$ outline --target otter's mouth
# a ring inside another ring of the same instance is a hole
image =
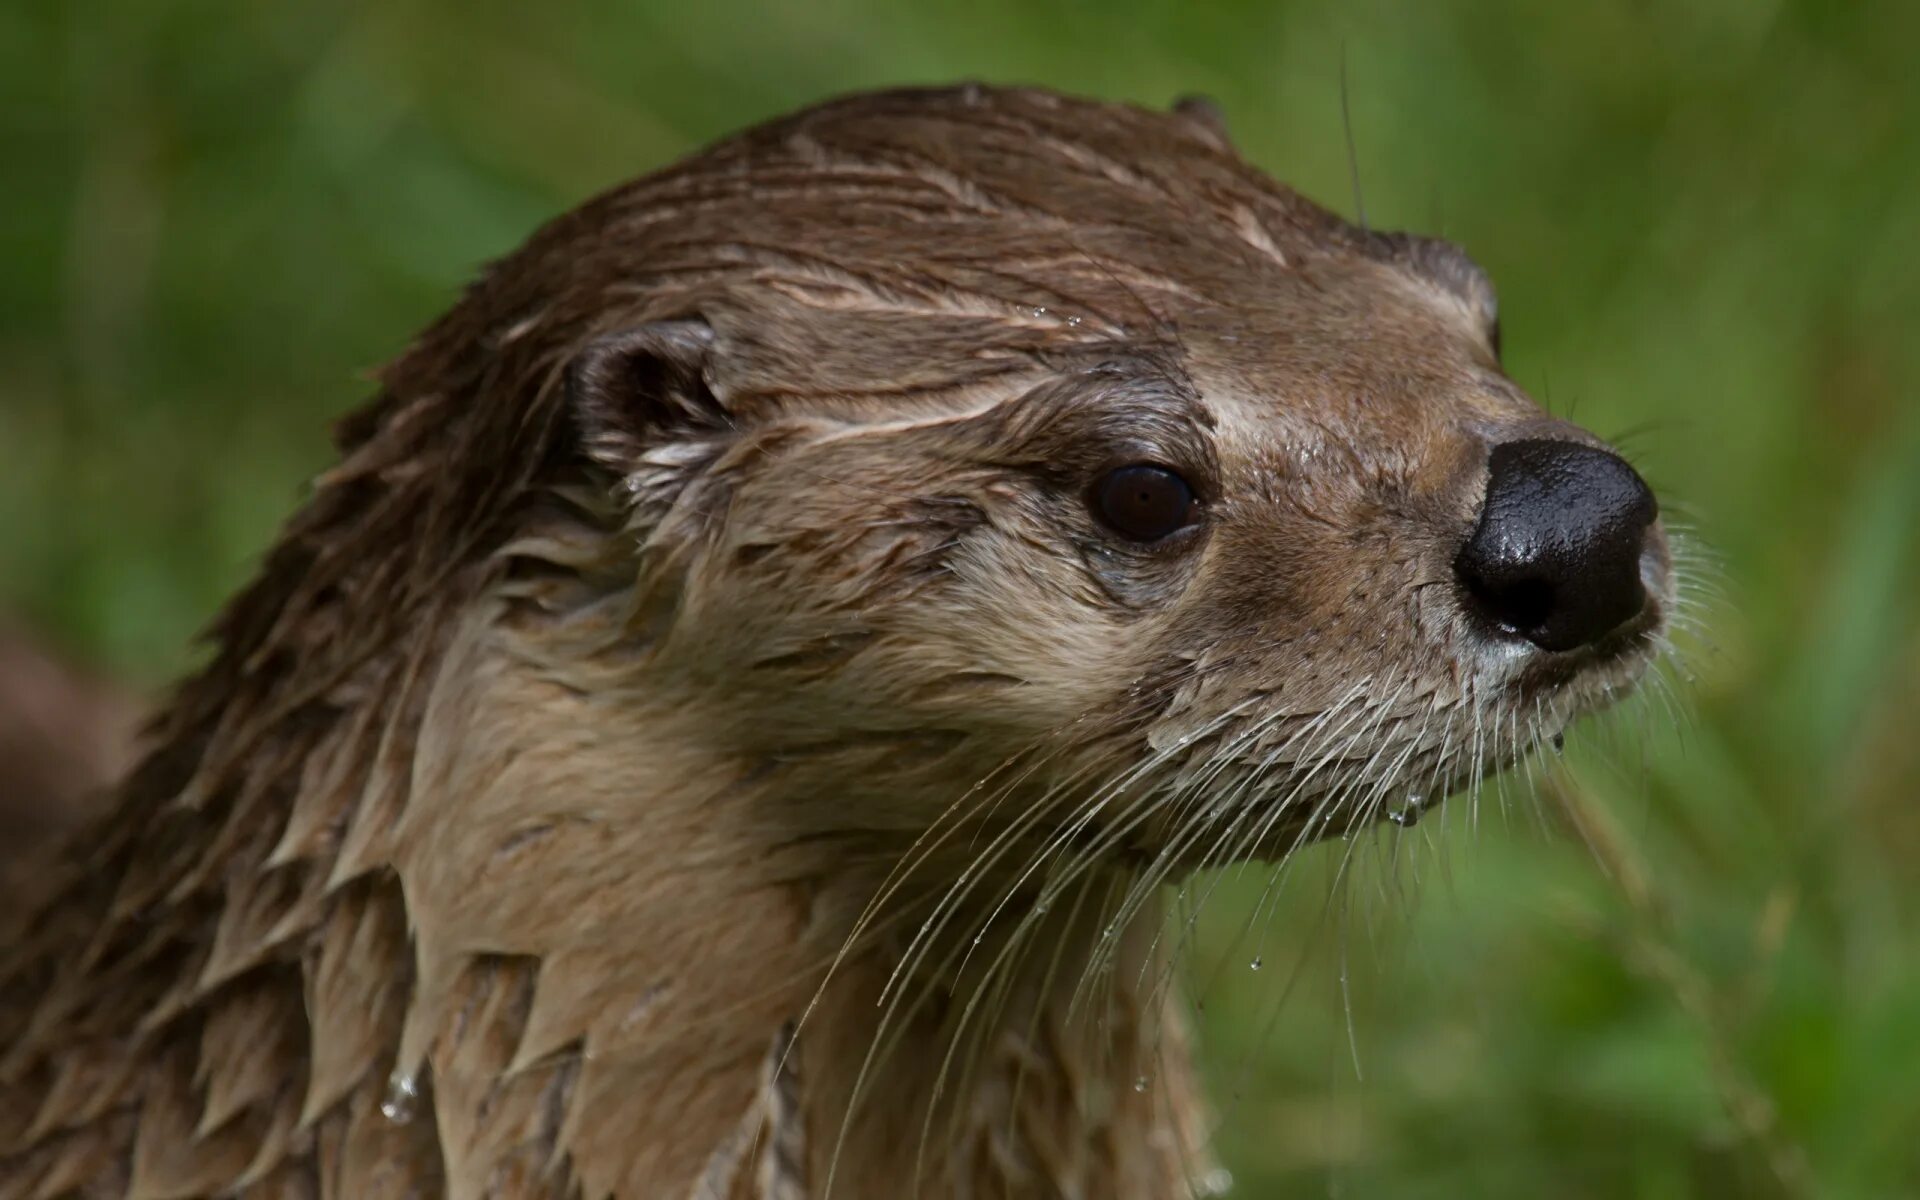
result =
[[[1516,703],[1545,703],[1564,693],[1578,702],[1567,720],[1606,708],[1631,691],[1659,654],[1667,629],[1667,616],[1673,602],[1673,580],[1669,555],[1662,537],[1649,544],[1639,556],[1637,577],[1642,599],[1636,610],[1609,630],[1567,649],[1541,645],[1511,629],[1498,629],[1475,637],[1484,668],[1496,676],[1503,675]],[[1485,626],[1476,614],[1473,624]]]
[[[1564,692],[1595,693],[1574,717],[1603,708],[1627,693],[1638,682],[1657,655],[1663,630],[1663,620],[1656,614],[1613,633],[1601,641],[1568,654],[1539,655],[1521,667],[1511,685],[1519,700],[1528,701]]]
[[[1557,748],[1574,722],[1613,706],[1630,696],[1664,650],[1671,600],[1667,570],[1662,562],[1650,579],[1647,602],[1638,613],[1609,632],[1570,650],[1548,650],[1521,638],[1479,633],[1464,639],[1451,673],[1456,685],[1443,691],[1391,682],[1326,709],[1294,728],[1264,739],[1251,738],[1240,725],[1198,740],[1163,788],[1173,821],[1145,823],[1121,841],[1119,858],[1163,869],[1203,869],[1237,861],[1282,859],[1310,842],[1352,834],[1381,823],[1410,827],[1452,795],[1476,792],[1502,773],[1548,746]]]
[[[1110,784],[1082,810],[1089,816],[1055,833],[1086,857],[1165,874],[1253,860],[1278,861],[1314,841],[1350,835],[1381,824],[1412,826],[1451,797],[1479,793],[1490,781],[1548,747],[1558,748],[1571,726],[1628,698],[1667,648],[1676,587],[1665,537],[1656,524],[1635,560],[1635,602],[1568,642],[1563,625],[1547,631],[1501,626],[1470,601],[1436,606],[1414,622],[1430,652],[1386,657],[1376,665],[1357,655],[1350,667],[1355,686],[1310,704],[1279,689],[1244,694],[1207,718],[1193,712],[1163,723],[1147,739],[1148,758],[1129,761],[1120,785]],[[1601,609],[1575,610],[1590,621]]]

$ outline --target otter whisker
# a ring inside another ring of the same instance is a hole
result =
[[[1253,826],[1241,844],[1242,848],[1263,839],[1267,830],[1291,809],[1292,801],[1322,769],[1356,743],[1362,731],[1347,732],[1352,721],[1366,711],[1367,682],[1363,681],[1354,686],[1343,700],[1322,714],[1329,721],[1321,730],[1315,747],[1299,759],[1313,763],[1287,796],[1271,803],[1258,813],[1236,802],[1235,807],[1240,810],[1235,820],[1222,835],[1222,841],[1202,859],[1203,864],[1212,860],[1242,821],[1253,820]],[[1283,877],[1293,857],[1291,850],[1281,858],[1270,879],[1269,889],[1273,881]],[[1222,879],[1217,876],[1209,882],[1196,907],[1196,912],[1205,906]],[[1242,935],[1258,921],[1258,914],[1265,897],[1264,891],[1242,926]],[[1312,820],[1311,816],[1294,843],[1295,850],[1311,832]],[[1345,721],[1334,724],[1331,718],[1350,707],[1355,711]],[[1332,743],[1345,732],[1348,739],[1337,748]],[[1258,784],[1259,775],[1248,780],[1248,787]],[[1279,756],[1277,750],[1266,765],[1270,767]]]
[[[1204,768],[1185,781],[1177,781],[1173,794],[1155,801],[1156,808],[1172,810],[1167,814],[1175,830],[1141,873],[1121,908],[1121,920],[1129,919],[1137,905],[1144,902],[1178,864],[1188,846],[1203,837],[1214,821],[1235,811],[1237,796],[1232,792],[1220,797],[1207,794],[1214,780],[1233,765],[1242,747],[1253,745],[1284,717],[1276,713],[1260,719],[1230,742],[1218,746]],[[1209,811],[1195,815],[1196,819],[1180,819],[1187,805],[1207,804]],[[1108,842],[1118,842],[1130,829],[1119,823],[1109,831]],[[1223,716],[1237,716],[1238,707]],[[1097,846],[1088,848],[1088,854],[1103,848]]]
[[[1157,801],[1154,789],[1145,789],[1131,801],[1129,808],[1082,849],[1078,860],[1068,860],[1063,873],[1068,879],[1076,875],[1078,861],[1090,862],[1099,860],[1120,844]],[[1213,718],[1199,730],[1184,737],[1162,755],[1148,761],[1148,767],[1157,767],[1188,746],[1201,743],[1254,702],[1251,697]],[[1070,842],[1070,838],[1057,837],[1035,854],[1036,861]],[[1116,785],[1113,790],[1118,794],[1134,781],[1148,775],[1151,771],[1143,770]],[[1027,876],[1023,873],[1020,882]]]
[[[1203,853],[1200,860],[1203,867],[1212,860],[1240,823],[1259,815],[1244,805],[1243,798],[1250,789],[1257,785],[1261,773],[1286,758],[1293,746],[1308,737],[1324,733],[1322,740],[1329,740],[1344,731],[1345,724],[1334,726],[1331,721],[1350,701],[1364,696],[1367,686],[1363,681],[1350,690],[1348,698],[1324,711],[1304,727],[1289,734],[1287,738],[1264,758],[1262,765],[1237,787],[1214,803],[1216,812],[1233,815],[1233,819],[1213,848]],[[1198,839],[1206,830],[1206,825],[1196,825],[1179,844],[1170,845],[1160,857],[1170,867],[1186,844]],[[1269,810],[1276,813],[1283,812],[1287,806],[1284,801]],[[1295,756],[1296,761],[1316,755],[1319,750]],[[1265,730],[1257,728],[1252,733],[1256,736]]]
[[[931,982],[920,990],[920,999],[903,1004],[902,982],[920,972],[932,937],[945,925],[938,906],[933,914],[924,919],[904,952],[900,955],[877,1001],[884,1009],[867,1053],[853,1079],[849,1104],[829,1159],[828,1176],[829,1186],[867,1082],[875,1066],[889,1057],[896,1036],[889,1031],[904,1028],[907,1022],[933,995]],[[943,838],[922,846],[939,828],[939,823],[917,842],[918,859],[902,860],[856,923],[857,934],[905,882],[917,863],[926,861]],[[998,803],[1000,796],[1038,769],[1039,763],[1031,764],[1028,771],[1005,784],[998,793],[984,793],[980,790],[988,778],[1006,768],[1026,750],[1006,759],[968,793],[976,805]],[[1018,836],[1018,822],[988,849],[994,858]],[[1046,796],[1021,818],[1027,823],[1039,822],[1046,807]],[[825,994],[827,982],[822,980],[806,1010],[810,1014]],[[833,962],[836,969],[851,951],[853,937],[848,938]],[[950,806],[940,819],[943,823],[966,802],[966,797]],[[954,899],[956,890],[965,888],[966,875],[963,871],[960,883],[949,889],[948,899]],[[1068,785],[1065,781],[1047,793],[1048,798]],[[1057,732],[1052,737],[1057,752],[1062,747]],[[1068,780],[1093,769],[1088,764]],[[948,835],[958,823],[957,817],[948,829]]]
[[[835,974],[877,915],[911,875],[915,868],[926,861],[958,824],[957,813],[976,798],[991,779],[1027,754],[1032,746],[1011,753],[937,816],[926,831],[913,844],[884,879],[879,889],[858,916],[796,1024],[795,1038],[822,999]],[[1029,773],[1038,770],[1041,762],[1029,766]],[[1005,785],[1010,788],[1019,784],[1017,779]]]
[[[1365,764],[1345,781],[1335,781],[1335,786],[1322,792],[1295,837],[1293,845],[1283,857],[1283,863],[1291,859],[1315,832],[1330,823],[1332,812],[1358,788],[1365,777]],[[1337,751],[1330,749],[1302,780],[1302,787],[1333,762],[1344,759],[1354,746],[1368,742],[1375,738],[1382,723],[1392,710],[1390,698],[1393,686],[1389,681],[1385,689],[1387,696],[1370,695],[1360,711],[1373,711],[1372,721],[1356,729]],[[1235,857],[1243,857],[1250,846],[1255,844],[1292,804],[1290,798],[1272,808],[1266,822],[1255,830],[1253,840],[1236,851]]]
[[[1122,905],[1123,920],[1157,890],[1179,866],[1189,847],[1201,840],[1221,817],[1231,817],[1234,823],[1250,815],[1238,802],[1240,791],[1233,789],[1218,797],[1209,794],[1217,777],[1236,764],[1243,748],[1257,744],[1284,716],[1276,712],[1255,722],[1232,741],[1219,746],[1203,771],[1183,783],[1169,805],[1173,810],[1170,817],[1177,830],[1145,868]],[[1183,820],[1186,806],[1198,807],[1204,804],[1208,810]],[[1157,931],[1150,950],[1157,949],[1164,930]],[[1178,958],[1182,950],[1177,943],[1170,961]],[[1142,964],[1143,973],[1153,960],[1150,955]],[[1284,748],[1298,733],[1282,742]],[[1197,910],[1188,914],[1197,920]],[[1183,928],[1192,928],[1190,920]]]
[[[1080,811],[1066,822],[1034,853],[1028,867],[1019,873],[1009,894],[1019,889],[1043,861],[1076,840],[1096,815],[1115,798],[1124,795],[1134,781],[1150,775],[1177,754],[1183,752],[1188,744],[1206,736],[1252,700],[1248,700],[1216,718],[1199,732],[1152,755],[1129,774],[1100,788],[1081,807]],[[1109,832],[1103,845],[1096,836],[1096,848],[1082,852],[1088,862],[1101,855],[1096,853],[1117,842],[1117,837]],[[1128,824],[1125,813],[1115,827],[1123,829]],[[1064,877],[1069,878],[1078,873],[1070,865]],[[999,911],[997,907],[988,917],[989,923]],[[996,858],[1001,849],[996,847],[992,851]],[[1136,809],[1141,802],[1137,798],[1132,803]]]
[[[1351,745],[1357,733],[1348,733],[1348,727],[1364,708],[1367,684],[1363,681],[1348,692],[1346,697],[1323,713],[1324,724],[1304,730],[1275,750],[1243,783],[1230,800],[1237,812],[1236,819],[1202,857],[1202,864],[1227,861],[1236,854],[1226,848],[1241,822],[1251,822],[1248,834],[1239,845],[1242,849],[1258,842],[1269,827],[1290,812],[1293,799],[1311,783],[1317,772],[1338,755],[1331,743],[1343,734],[1348,734],[1347,745]],[[1309,764],[1291,792],[1258,808],[1244,804],[1243,796],[1259,787],[1265,776],[1309,732],[1317,737],[1313,747],[1302,747],[1304,753],[1292,756],[1296,771],[1304,764]],[[1353,706],[1355,711],[1346,721],[1335,723],[1332,719]],[[1217,877],[1200,899],[1202,907],[1220,881]]]
[[[1019,844],[1026,830],[1040,823],[1047,814],[1049,800],[1065,791],[1068,785],[1064,783],[1051,790],[980,852],[959,879],[940,900],[916,942],[942,931],[950,915],[957,912],[961,903],[971,892],[976,881],[987,878],[1002,856]],[[1123,790],[1126,779],[1099,789],[1081,807],[1080,811],[1049,836],[1043,851],[1071,842],[1099,810]],[[1131,773],[1129,779],[1148,773],[1172,754],[1170,750],[1150,758]],[[910,946],[901,966],[895,969],[894,978],[899,978],[906,962],[913,956],[915,947]]]
[[[1283,859],[1280,870],[1272,877],[1256,903],[1248,925],[1259,924],[1262,930],[1258,944],[1264,946],[1272,920],[1277,917],[1280,891],[1289,875],[1298,851],[1314,828],[1327,826],[1335,810],[1344,805],[1366,784],[1366,768],[1364,764],[1362,769],[1323,795],[1295,840],[1295,847]],[[1379,724],[1389,710],[1388,705],[1382,703],[1377,705],[1373,724],[1356,735],[1371,740],[1377,733]],[[1334,878],[1337,885],[1344,868],[1344,859]],[[1264,910],[1267,915],[1263,921],[1259,914]],[[1352,829],[1352,819],[1350,815],[1348,829]]]
[[[989,869],[1008,848],[1017,843],[1019,833],[1024,826],[1039,821],[1047,806],[1043,800],[988,848],[986,852],[937,905],[934,914],[925,921],[906,953],[902,955],[883,992],[882,1000],[886,1006],[880,1033],[876,1035],[875,1044],[880,1044],[887,1027],[895,1023],[900,997],[897,988],[900,981],[923,969],[918,966],[935,936],[946,926],[947,914],[957,912],[960,901],[975,886],[967,880],[970,872],[975,880],[986,878]],[[1124,779],[1101,790],[1083,806],[1083,815],[1077,822],[1080,826],[1126,784]],[[1132,775],[1143,775],[1181,747],[1171,747],[1142,764]],[[1066,833],[1057,836],[1052,844],[1064,844],[1077,823],[1069,822]],[[858,1079],[864,1080],[874,1059],[871,1051]],[[963,957],[972,950],[970,946],[960,952]],[[843,1122],[842,1141],[846,1134]]]
[[[1003,848],[999,843],[1017,841],[1025,829],[1038,822],[1046,813],[1048,804],[1052,798],[1065,792],[1096,769],[1096,764],[1089,760],[1071,776],[1056,783],[1033,804],[1023,818],[1002,833],[995,843],[983,852],[996,860]],[[1063,739],[1068,726],[1054,731],[1051,739],[1056,742],[1056,752],[1068,745]],[[1136,774],[1143,774],[1157,766],[1156,762],[1143,763]],[[1089,715],[1084,714],[1072,724],[1081,724],[1089,719]],[[1041,764],[1033,764],[1035,769]]]

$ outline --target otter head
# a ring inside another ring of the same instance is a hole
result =
[[[1441,242],[1358,230],[1247,167],[1204,105],[1166,115],[1031,92],[969,88],[850,97],[749,132],[562,216],[498,266],[384,374],[382,396],[341,428],[344,453],[218,625],[219,653],[171,703],[110,821],[0,968],[0,1114],[0,1178],[61,1195],[111,1161],[138,1195],[223,1195],[244,1184],[461,1195],[787,1195],[900,1195],[1186,1195],[1205,1127],[1159,981],[1154,885],[1189,866],[1270,857],[1472,783],[1632,684],[1663,639],[1672,588],[1665,540],[1646,486],[1594,437],[1541,411],[1500,372],[1492,288],[1464,254]]]
[[[1282,854],[1304,836],[1352,827],[1476,780],[1631,684],[1659,644],[1671,583],[1654,498],[1631,468],[1589,433],[1545,413],[1502,373],[1493,289],[1467,255],[1444,241],[1357,230],[1243,165],[1208,122],[1029,94],[955,90],[834,104],[752,134],[658,184],[601,202],[596,286],[608,300],[572,351],[568,393],[586,448],[633,515],[651,665],[703,712],[718,749],[790,774],[813,823],[914,832],[972,816],[1101,855],[1193,862]]]

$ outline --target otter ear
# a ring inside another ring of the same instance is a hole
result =
[[[668,441],[727,430],[732,424],[707,383],[706,369],[714,334],[704,319],[657,321],[604,334],[585,345],[569,364],[566,379],[568,403],[588,457],[624,477],[630,474],[648,452]]]

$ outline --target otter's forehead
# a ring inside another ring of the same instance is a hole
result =
[[[698,174],[744,177],[753,196],[779,193],[782,211],[826,242],[859,245],[860,216],[878,219],[896,255],[902,248],[896,231],[924,222],[968,226],[996,241],[1006,238],[1069,250],[1075,238],[1098,233],[1125,239],[1129,258],[1159,265],[1171,280],[1194,283],[1185,264],[1212,270],[1228,259],[1257,270],[1286,265],[1287,259],[1355,241],[1355,232],[1335,216],[1246,165],[1213,128],[1188,116],[1026,90],[963,88],[890,92],[836,101],[754,130],[689,163]],[[970,248],[929,237],[919,257],[939,262]]]
[[[914,355],[979,339],[983,353],[1033,351],[1127,333],[1138,336],[1181,315],[1279,305],[1298,292],[1296,274],[1309,259],[1364,253],[1365,235],[1244,163],[1212,128],[1190,117],[1019,90],[957,88],[883,93],[833,102],[749,131],[600,197],[544,229],[521,252],[500,263],[469,299],[472,315],[508,328],[531,319],[555,333],[684,310],[714,310],[715,326],[758,324],[762,341],[783,300],[826,311],[858,316],[868,327],[862,364],[896,381],[908,355],[887,352],[899,334]],[[947,328],[903,334],[914,321]]]
[[[1190,116],[1019,90],[962,87],[880,93],[834,101],[751,130],[602,196],[552,224],[494,270],[402,369],[457,359],[475,340],[550,362],[597,332],[655,319],[697,316],[712,325],[720,348],[712,382],[722,399],[748,416],[758,405],[857,407],[874,415],[1043,374],[1082,354],[1138,344],[1178,347],[1205,393],[1284,405],[1253,418],[1303,406],[1331,390],[1393,404],[1488,360],[1471,308],[1445,287],[1429,286],[1388,240],[1360,231],[1244,163],[1214,126]]]

